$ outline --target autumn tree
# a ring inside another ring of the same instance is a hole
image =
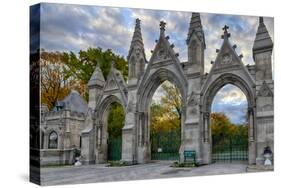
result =
[[[179,130],[180,128],[181,116],[181,102],[182,100],[179,89],[174,85],[168,82],[164,82],[161,86],[162,90],[162,94],[163,94],[159,102],[153,102],[151,106],[151,128],[152,134],[161,131],[167,132],[173,130]]]
[[[127,79],[128,71],[128,65],[123,57],[115,54],[110,49],[104,50],[100,48],[89,48],[86,50],[82,50],[77,54],[70,52],[48,52],[42,49],[40,54],[41,76],[41,104],[47,104],[50,110],[54,107],[57,101],[62,99],[73,89],[78,91],[83,98],[87,101],[88,99],[88,89],[87,84],[96,67],[98,62],[105,77],[109,74],[112,60],[115,62],[115,67],[120,70],[123,75],[125,80]]]
[[[65,65],[62,60],[63,55],[59,52],[47,52],[43,50],[42,50],[40,54],[40,71],[41,75],[40,79],[41,95],[41,104],[46,104],[50,110],[51,109],[55,106],[55,105],[58,100],[62,100],[70,91],[72,89],[77,89],[78,85],[77,80],[71,79],[69,76],[68,79],[64,73]]]
[[[247,143],[248,133],[248,128],[247,124],[241,124],[237,125],[232,123],[228,117],[223,113],[212,113],[211,116],[211,127],[212,137],[215,142],[223,144],[224,139],[228,139],[233,138],[239,139],[241,142],[242,143]]]
[[[228,136],[232,135],[235,131],[235,127],[232,124],[229,118],[223,113],[212,113],[211,116],[211,127],[212,135],[216,137],[223,136]]]

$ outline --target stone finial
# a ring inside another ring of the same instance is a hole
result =
[[[262,23],[264,23],[263,17],[259,17],[259,21],[260,25]]]
[[[164,37],[165,31],[166,22],[162,21],[161,20],[159,25],[160,27],[160,35],[163,35]]]
[[[224,33],[221,37],[221,38],[226,40],[227,39],[231,36],[229,32],[228,33],[229,26],[226,25],[221,29],[225,32]]]
[[[226,25],[221,29],[224,30],[224,33],[228,33],[227,29],[229,29],[229,26]]]
[[[136,27],[140,27],[140,21],[141,21],[138,17],[136,20]]]

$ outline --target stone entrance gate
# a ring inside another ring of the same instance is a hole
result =
[[[259,19],[259,25],[253,45],[253,57],[256,65],[245,65],[242,61],[242,55],[238,55],[235,50],[236,45],[231,45],[228,25],[224,27],[222,36],[223,42],[221,47],[217,52],[217,56],[209,73],[204,74],[204,53],[206,46],[204,33],[199,13],[192,13],[189,29],[186,42],[188,46],[188,62],[180,62],[178,55],[174,50],[174,45],[169,42],[169,37],[165,32],[166,22],[160,21],[160,34],[149,61],[145,58],[144,46],[142,38],[140,20],[136,19],[135,29],[127,58],[129,66],[128,84],[124,80],[122,75],[115,67],[113,62],[109,77],[105,80],[98,65],[88,84],[89,88],[89,110],[85,123],[87,128],[82,133],[82,155],[84,163],[103,163],[107,161],[107,118],[109,106],[114,102],[121,104],[126,112],[125,124],[122,130],[122,161],[129,163],[145,163],[151,160],[150,125],[150,105],[152,97],[157,88],[166,80],[177,86],[180,91],[182,98],[181,134],[180,160],[183,161],[183,151],[188,150],[196,150],[196,161],[201,164],[211,164],[212,141],[211,137],[210,120],[211,104],[216,93],[226,84],[233,84],[243,91],[248,101],[248,124],[249,130],[248,143],[249,147],[248,154],[249,164],[262,164],[264,147],[268,146],[273,150],[273,86],[271,58],[273,44],[262,18]]]

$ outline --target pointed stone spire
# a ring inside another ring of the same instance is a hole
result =
[[[129,53],[127,58],[128,60],[130,56],[133,51],[134,47],[137,46],[142,49],[144,49],[143,41],[142,37],[141,28],[141,22],[140,24],[141,20],[138,17],[136,20],[134,32],[130,47]]]
[[[198,34],[197,35],[202,42],[203,42],[204,46],[205,47],[206,47],[205,42],[205,38],[202,25],[200,15],[200,13],[192,13],[192,16],[191,17],[189,29],[186,42],[187,44],[188,45],[192,35],[194,34]]]
[[[259,17],[259,24],[255,39],[253,47],[253,55],[254,55],[259,51],[272,51],[273,45],[272,39],[271,38],[269,34],[265,24],[264,23],[263,17]]]
[[[146,59],[144,46],[142,38],[141,27],[140,19],[137,18],[136,21],[135,28],[133,36],[131,43],[129,52],[127,58],[128,63],[129,67],[128,79],[131,84],[130,80],[132,79],[136,79],[143,74],[144,70],[145,64],[147,61]]]
[[[88,85],[89,87],[100,86],[102,87],[104,85],[105,81],[103,74],[100,68],[99,63],[98,63],[95,69],[95,70],[92,75],[88,83]]]

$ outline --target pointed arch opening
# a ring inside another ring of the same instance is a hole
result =
[[[108,126],[107,130],[108,134],[107,145],[108,143],[107,154],[107,160],[110,161],[117,161],[121,160],[122,142],[122,128],[124,127],[125,115],[122,105],[116,102],[115,102],[113,103],[112,103],[108,112],[108,116],[107,121]]]
[[[179,136],[177,137],[170,135],[171,139],[166,139],[168,144],[169,140],[174,143],[176,139],[179,139],[180,145],[182,144],[183,132],[182,126],[184,125],[185,117],[185,112],[186,94],[187,84],[184,78],[167,69],[160,68],[151,75],[144,83],[142,87],[138,92],[137,105],[138,112],[137,123],[137,160],[141,163],[149,161],[152,159],[156,159],[151,155],[157,152],[164,152],[163,146],[158,148],[156,145],[152,146],[151,129],[152,131],[151,123],[152,119],[151,114],[151,107],[153,96],[161,84],[169,82],[172,87],[177,89],[177,91],[180,95],[181,103],[180,109],[181,111],[181,115],[179,119],[180,125]],[[171,156],[170,160],[178,159],[178,155],[179,151],[176,143],[176,146],[171,153],[175,153],[172,155],[168,154],[162,159],[169,159],[169,155]],[[168,138],[169,133],[167,133],[166,138]],[[171,114],[175,112],[170,111]],[[176,153],[178,149],[177,154]]]
[[[103,163],[109,161],[117,161],[121,160],[122,144],[122,128],[124,127],[125,119],[125,106],[117,96],[113,95],[109,95],[98,105],[100,106],[97,117],[98,119],[98,123],[96,126],[96,145],[98,152],[96,153],[97,157],[97,163]]]
[[[182,102],[182,98],[179,89],[175,85],[168,81],[165,81],[158,87],[153,96],[150,105],[150,133],[151,155],[151,160],[179,160],[179,150],[181,143],[181,128]]]
[[[58,149],[58,136],[57,132],[53,131],[49,134],[49,138],[48,147],[50,149]]]
[[[223,74],[212,82],[208,87],[204,89],[204,93],[202,103],[202,113],[201,113],[203,145],[204,149],[208,155],[203,156],[205,163],[210,163],[216,161],[220,161],[215,156],[211,155],[216,153],[215,148],[213,148],[213,142],[220,142],[217,140],[212,140],[213,135],[211,126],[212,112],[213,103],[218,92],[222,89],[222,91],[230,85],[236,89],[244,99],[244,107],[240,111],[244,116],[239,119],[244,119],[244,127],[246,127],[245,134],[247,133],[247,136],[244,140],[245,148],[238,151],[232,152],[233,155],[236,152],[238,156],[240,152],[242,154],[238,157],[230,154],[230,148],[222,154],[223,158],[223,161],[234,161],[234,159],[248,161],[250,165],[256,159],[255,152],[255,148],[253,143],[255,142],[255,109],[254,104],[255,104],[253,88],[250,84],[238,76],[230,73],[225,73],[227,74]],[[225,92],[225,98],[228,99],[232,97],[231,92]],[[224,113],[228,110],[224,107],[221,109]],[[237,113],[232,112],[234,115]],[[225,135],[223,133],[222,137]],[[230,120],[230,118],[227,119]],[[242,145],[242,143],[239,144]]]
[[[239,161],[248,161],[248,111],[248,102],[246,97],[244,93],[237,87],[231,84],[227,84],[220,89],[219,89],[213,99],[211,107],[210,122],[211,131],[212,149],[212,162],[218,162],[222,161],[226,162]]]

